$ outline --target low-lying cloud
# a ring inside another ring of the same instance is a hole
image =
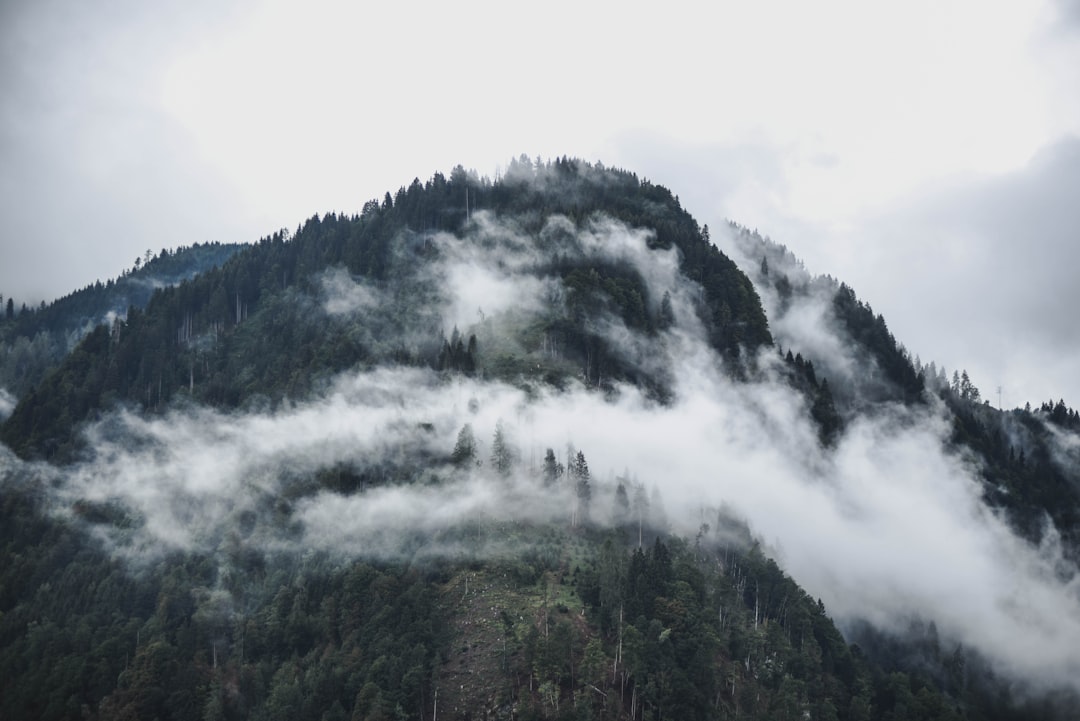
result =
[[[367,554],[392,559],[404,553],[452,557],[477,550],[438,540],[445,531],[476,521],[569,522],[575,498],[567,486],[545,487],[539,475],[545,448],[583,450],[601,493],[609,492],[625,469],[660,492],[673,532],[696,533],[705,508],[736,508],[796,580],[824,603],[839,623],[864,619],[882,628],[901,630],[912,616],[935,621],[943,637],[981,651],[1003,671],[1041,686],[1075,686],[1080,674],[1080,581],[1049,534],[1037,549],[1015,535],[982,501],[977,460],[950,449],[947,409],[934,405],[916,409],[894,406],[852,421],[833,448],[821,447],[804,398],[782,381],[774,351],[763,353],[758,376],[747,382],[733,382],[705,339],[691,302],[696,288],[678,274],[674,252],[648,250],[645,233],[600,220],[574,232],[579,253],[605,253],[640,267],[651,294],[670,291],[677,323],[653,338],[638,334],[608,318],[607,337],[634,358],[650,347],[649,361],[669,367],[673,401],[662,406],[635,387],[615,383],[614,393],[598,393],[572,380],[564,390],[530,388],[419,369],[394,367],[344,373],[316,397],[272,411],[243,414],[196,408],[175,409],[158,418],[119,412],[87,429],[94,457],[70,469],[39,467],[34,472],[48,476],[59,513],[77,517],[80,501],[121,509],[128,523],[91,525],[111,549],[135,561],[170,548],[214,552],[243,516],[259,518],[242,539],[253,547],[279,551],[317,549],[348,557]],[[464,300],[471,277],[454,266],[476,267],[496,284],[535,289],[525,277],[543,258],[515,235],[487,245],[490,255],[468,255],[464,241],[445,239],[441,275],[448,295]],[[508,479],[495,472],[490,463],[491,437],[500,424],[517,448],[519,462]],[[338,289],[347,306],[324,298],[328,313],[362,312],[369,300],[349,277],[329,277],[323,288]],[[480,467],[457,468],[448,459],[463,425],[470,424],[480,442]],[[369,480],[371,486],[346,494],[313,484],[310,478],[337,468]],[[805,330],[844,350],[827,325]],[[598,499],[593,522],[609,521]],[[499,225],[489,218],[484,232],[498,237]],[[809,309],[799,322],[813,325],[819,316]],[[511,301],[489,307],[518,311]],[[545,289],[558,279],[542,278]]]
[[[0,421],[5,420],[12,412],[16,404],[16,398],[4,388],[0,388]]]

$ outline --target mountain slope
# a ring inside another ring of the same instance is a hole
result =
[[[214,242],[183,247],[173,251],[163,250],[157,255],[147,254],[145,262],[137,261],[135,267],[114,280],[96,283],[38,308],[25,308],[16,313],[14,299],[7,299],[12,314],[0,320],[0,387],[18,399],[25,395],[87,335],[97,326],[125,316],[130,307],[144,308],[155,290],[180,283],[225,262],[241,246]]]
[[[4,718],[697,718],[952,719],[1068,718],[1077,709],[1077,611],[1067,557],[1045,543],[1034,547],[989,511],[964,438],[952,438],[954,416],[869,307],[838,282],[797,278],[778,256],[740,270],[667,191],[626,173],[565,159],[537,167],[523,158],[495,183],[457,170],[369,203],[357,217],[325,216],[264,239],[214,270],[155,294],[144,310],[90,335],[15,411],[2,429],[4,441],[30,462],[0,448],[0,675]]]
[[[962,370],[951,375],[931,361],[925,365],[897,342],[880,314],[875,315],[869,305],[858,300],[851,288],[829,277],[812,277],[789,250],[739,226],[733,226],[732,240],[738,259],[764,300],[777,342],[796,352],[812,373],[831,379],[831,394],[839,411],[838,423],[885,404],[926,402],[932,397],[944,404],[950,426],[950,443],[977,459],[982,495],[990,506],[1006,513],[1014,529],[1034,544],[1061,542],[1066,561],[1080,565],[1080,467],[1076,453],[1080,416],[1061,400],[1042,403],[1039,408],[994,409]],[[822,326],[832,329],[830,334],[821,334]]]
[[[100,327],[62,367],[17,408],[0,431],[0,439],[21,453],[70,454],[73,427],[116,401],[160,409],[179,397],[231,408],[256,395],[275,399],[304,396],[316,380],[360,363],[438,365],[444,342],[440,303],[445,300],[444,282],[430,271],[447,254],[440,239],[451,242],[462,229],[485,228],[463,216],[488,211],[514,226],[494,233],[504,239],[516,232],[551,250],[527,270],[534,278],[559,278],[567,290],[567,305],[518,338],[522,348],[490,358],[493,373],[515,375],[526,356],[544,356],[542,346],[555,344],[567,367],[552,370],[558,377],[572,368],[592,384],[628,378],[661,386],[660,379],[638,377],[590,326],[592,305],[601,304],[635,330],[656,331],[663,298],[649,296],[639,272],[626,259],[606,258],[576,246],[575,229],[603,211],[603,217],[652,230],[648,246],[656,250],[677,249],[681,272],[702,286],[697,312],[714,348],[731,358],[770,342],[767,324],[751,284],[708,239],[668,191],[624,172],[595,169],[577,161],[563,160],[536,170],[521,163],[512,165],[506,178],[494,184],[456,170],[448,181],[439,175],[422,187],[417,181],[380,205],[371,201],[360,216],[311,217],[293,236],[278,232],[234,257],[221,268],[157,293],[143,312],[136,312],[111,330]],[[321,304],[347,276],[325,274],[336,269],[366,281],[378,298],[363,316],[319,312]]]

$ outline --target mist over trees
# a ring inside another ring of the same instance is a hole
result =
[[[866,488],[913,446],[921,469],[976,474],[980,495],[941,496],[999,511],[1027,546],[978,515],[1006,550],[1029,553],[1043,563],[1018,578],[1041,604],[1026,610],[1039,622],[1059,607],[1057,637],[1070,639],[1073,606],[1063,606],[1080,546],[1076,477],[1079,416],[1062,401],[1006,412],[990,407],[970,377],[912,359],[874,310],[842,282],[809,275],[786,249],[735,225],[729,230],[746,257],[728,258],[668,190],[628,172],[565,158],[540,163],[521,157],[493,182],[459,167],[366,203],[357,215],[318,215],[233,253],[195,276],[169,283],[57,355],[25,389],[0,434],[0,713],[4,718],[353,719],[1065,719],[1079,706],[1067,676],[1076,658],[1047,643],[1038,655],[1067,654],[1053,678],[1029,678],[1049,664],[1023,652],[1045,629],[1023,627],[1017,663],[963,635],[965,627],[917,615],[944,607],[916,605],[883,624],[875,607],[839,628],[826,605],[789,576],[784,561],[801,553],[755,531],[747,510],[774,509],[788,525],[804,519],[817,537],[852,528],[868,547],[882,540],[851,484]],[[1,331],[60,310],[13,311]],[[146,254],[124,278],[134,278],[173,256]],[[971,588],[958,605],[980,594],[1008,621],[995,589]],[[893,506],[936,496],[891,487]],[[708,490],[744,488],[737,509]],[[968,491],[966,477],[933,479]],[[844,588],[880,599],[883,589]],[[839,498],[833,517],[820,499]],[[867,438],[881,443],[859,456]]]
[[[17,316],[13,298],[7,298],[6,311],[0,323],[0,389],[5,389],[20,398],[40,382],[49,370],[56,366],[96,327],[125,317],[130,307],[143,308],[157,288],[176,284],[224,263],[241,246],[214,242],[171,250],[163,249],[156,256],[150,251],[132,268],[114,279],[96,283],[35,309],[25,307]]]
[[[957,448],[973,450],[984,462],[980,466],[985,498],[991,506],[1004,512],[1015,530],[1035,544],[1043,543],[1049,531],[1047,518],[1064,542],[1064,553],[1071,563],[1080,563],[1080,498],[1077,493],[1075,460],[1063,446],[1059,431],[1080,429],[1077,416],[1062,400],[1044,402],[1037,408],[1005,410],[993,408],[964,368],[949,372],[932,361],[926,364],[911,355],[888,330],[884,318],[855,296],[853,289],[829,277],[812,277],[788,249],[738,225],[732,225],[733,242],[744,256],[741,266],[749,270],[756,261],[756,272],[749,273],[771,310],[771,328],[781,350],[787,344],[785,360],[791,371],[791,382],[805,391],[812,400],[812,415],[819,423],[823,441],[828,443],[843,426],[844,420],[884,402],[925,403],[930,393],[948,406],[952,424],[951,441]],[[821,302],[830,325],[852,341],[841,350],[817,344],[819,339],[801,333],[799,326],[789,325],[789,319],[802,320],[791,310]],[[830,382],[827,395],[820,389]]]
[[[663,399],[666,383],[627,365],[592,326],[598,309],[618,316],[630,329],[652,333],[672,321],[661,297],[650,297],[638,272],[628,264],[581,253],[561,224],[547,222],[556,213],[578,227],[601,213],[628,226],[651,228],[650,248],[677,250],[680,271],[702,288],[697,312],[712,345],[735,365],[772,338],[752,285],[666,189],[623,171],[594,168],[578,160],[560,159],[544,166],[516,160],[498,183],[456,169],[448,179],[438,173],[424,185],[417,180],[381,202],[369,201],[359,215],[312,216],[293,232],[279,231],[231,257],[222,267],[156,293],[144,310],[135,309],[109,328],[99,327],[86,342],[93,352],[73,357],[35,389],[34,401],[21,405],[0,431],[4,442],[21,453],[72,454],[71,430],[88,416],[120,401],[159,411],[182,397],[220,407],[236,407],[254,397],[299,399],[317,387],[319,379],[359,364],[402,363],[507,378],[530,371],[520,350],[485,355],[483,324],[466,339],[463,330],[446,337],[439,305],[446,288],[424,271],[443,254],[438,233],[463,233],[481,210],[510,218],[523,235],[534,239],[544,257],[533,272],[561,279],[565,310],[538,327],[526,328],[520,340],[528,353],[546,352],[554,361],[543,379],[558,386],[569,373],[601,388],[621,379],[646,386]],[[365,316],[319,312],[328,268],[339,268],[368,284],[379,295]]]

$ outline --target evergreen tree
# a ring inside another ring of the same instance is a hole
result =
[[[624,482],[620,481],[617,485],[615,494],[614,513],[614,521],[617,526],[624,526],[630,519],[630,499]]]
[[[670,292],[665,291],[660,306],[658,314],[657,327],[661,330],[665,330],[670,328],[674,325],[675,319],[671,301]]]
[[[818,424],[820,439],[824,445],[830,445],[836,438],[842,427],[842,421],[835,407],[827,379],[822,380],[811,409],[811,415]]]
[[[573,466],[572,478],[574,479],[577,500],[576,523],[588,521],[589,508],[592,494],[590,482],[590,474],[585,457],[582,451],[578,451]]]
[[[493,439],[491,460],[492,466],[496,473],[503,478],[509,478],[512,472],[514,463],[514,455],[513,450],[504,432],[502,422],[498,421]]]
[[[980,391],[971,381],[966,368],[961,374],[958,386],[959,390],[959,394],[962,399],[977,403],[980,401],[981,395]]]
[[[643,531],[649,519],[649,502],[643,485],[639,483],[635,484],[631,505],[632,516],[637,528],[638,535],[637,542],[638,549],[642,548],[643,538]]]
[[[545,455],[543,467],[543,476],[544,484],[549,487],[554,485],[564,473],[564,467],[558,461],[552,448],[547,448]]]
[[[460,429],[455,446],[451,455],[451,462],[455,465],[461,468],[468,468],[479,465],[478,451],[475,439],[471,425],[467,423]]]

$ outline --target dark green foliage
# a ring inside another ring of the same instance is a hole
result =
[[[811,276],[787,248],[733,223],[731,229],[736,244],[746,255],[762,258],[762,270],[755,273],[758,283],[768,293],[774,293],[772,313],[780,320],[795,306],[815,308],[826,302],[823,319],[826,327],[842,344],[844,354],[850,354],[850,359],[819,358],[808,357],[801,363],[787,357],[789,365],[794,366],[793,384],[803,391],[811,405],[828,403],[820,394],[814,364],[818,363],[817,374],[834,373],[841,377],[830,377],[829,394],[840,419],[887,403],[921,404],[927,379],[888,329],[883,316],[874,313],[869,304],[859,299],[850,287],[828,276]],[[833,439],[838,428],[833,421],[826,421],[822,436]],[[821,407],[814,415],[819,421],[833,414]],[[791,348],[797,361],[807,349]]]
[[[936,719],[993,718],[968,708],[981,700],[965,692],[963,663],[952,662],[953,680],[943,677],[940,683],[902,671],[887,672],[864,656],[858,647],[849,646],[829,619],[822,604],[806,594],[754,545],[747,551],[737,550],[717,540],[731,537],[730,532],[714,536],[706,526],[693,546],[677,539],[657,537],[650,549],[629,551],[609,536],[600,545],[598,567],[577,584],[598,626],[599,648],[605,652],[609,674],[595,683],[608,696],[587,699],[596,717],[626,718],[634,710],[635,717],[656,718],[844,719]]]
[[[0,718],[430,719],[437,689],[466,708],[498,717],[606,719],[956,719],[1063,718],[1072,700],[1019,701],[963,648],[943,648],[933,632],[917,628],[903,641],[862,634],[868,654],[847,643],[817,602],[762,553],[747,531],[722,512],[692,540],[668,537],[661,502],[627,477],[609,485],[591,475],[583,452],[568,452],[565,468],[548,448],[540,474],[552,492],[567,474],[573,507],[563,528],[469,521],[439,537],[451,547],[512,549],[501,555],[438,564],[419,557],[396,564],[267,553],[248,543],[244,523],[213,552],[172,553],[128,566],[107,555],[92,534],[101,528],[124,529],[135,522],[108,501],[76,503],[68,521],[49,516],[34,480],[8,479],[0,496]],[[536,245],[562,242],[546,224],[553,214],[564,214],[579,231],[604,214],[632,227],[652,229],[655,249],[677,249],[681,270],[700,289],[694,310],[734,374],[746,369],[745,354],[772,342],[755,290],[667,190],[629,174],[563,158],[544,165],[522,158],[496,183],[458,169],[366,203],[360,215],[311,217],[292,234],[276,232],[209,272],[160,291],[123,321],[91,331],[57,369],[30,389],[0,433],[21,454],[71,459],[78,425],[121,403],[150,414],[187,401],[228,409],[308,397],[342,370],[388,364],[423,365],[441,371],[560,386],[571,376],[602,390],[626,380],[663,402],[672,379],[623,357],[595,327],[601,317],[653,339],[676,323],[670,292],[656,298],[631,264],[555,252],[535,274],[561,280],[565,301],[516,326],[488,319],[446,336],[439,309],[446,292],[430,269],[442,254],[436,231],[468,237],[474,215],[483,209],[513,223]],[[987,457],[988,496],[1036,541],[1046,508],[1075,550],[1079,505],[1055,459],[1050,428],[1075,429],[1080,420],[1063,402],[1008,417],[980,404],[971,380],[942,392],[955,414],[954,440]],[[803,393],[824,445],[833,445],[854,402],[921,402],[924,378],[870,307],[843,286],[833,287],[833,314],[876,373],[858,388],[834,388],[810,359],[787,353],[787,380]],[[334,466],[297,480],[278,501],[279,521],[288,526],[291,501],[317,487],[351,495],[384,480],[374,470]],[[455,658],[501,644],[480,677],[450,688]],[[504,477],[526,472],[501,426],[492,438],[491,471]],[[480,465],[478,442],[465,424],[449,457],[455,477]],[[806,289],[763,258],[759,274],[786,304]],[[359,313],[330,310],[331,285],[362,286],[370,297]],[[589,521],[594,496],[613,502],[614,530],[603,532]],[[436,457],[404,459],[404,479],[447,461],[445,448]],[[45,311],[14,313],[10,298],[3,332]],[[481,601],[467,580],[478,575],[489,581]]]
[[[313,216],[291,235],[280,231],[233,255],[219,268],[157,292],[144,309],[85,339],[83,352],[74,354],[38,385],[0,429],[0,439],[21,454],[69,459],[76,450],[73,431],[79,424],[118,403],[157,411],[182,398],[231,409],[254,399],[302,398],[335,373],[360,364],[405,363],[470,374],[479,371],[516,382],[528,374],[559,386],[576,368],[587,385],[604,388],[619,379],[637,384],[662,401],[669,397],[670,379],[654,371],[647,372],[609,346],[591,324],[604,311],[618,318],[630,329],[647,335],[672,325],[670,300],[650,297],[641,277],[627,263],[563,258],[535,272],[560,277],[566,290],[566,310],[517,333],[524,356],[496,348],[506,334],[482,324],[475,334],[443,336],[440,312],[445,290],[423,270],[439,257],[434,231],[468,234],[467,216],[484,209],[517,224],[540,245],[556,240],[540,234],[551,215],[560,213],[583,227],[601,214],[633,227],[654,229],[653,248],[678,248],[683,273],[703,287],[697,310],[713,344],[738,371],[742,352],[771,342],[766,320],[750,281],[714,245],[668,190],[626,173],[563,158],[543,167],[516,160],[505,177],[494,183],[456,168],[449,179],[438,174],[425,184],[415,181],[381,203],[367,202],[361,214]],[[364,285],[377,297],[363,312],[332,313],[322,306],[327,272]]]
[[[842,429],[842,421],[835,407],[827,379],[823,379],[817,390],[811,409],[811,415],[819,427],[821,440],[824,445],[831,445],[837,438]]]
[[[470,334],[467,346],[456,327],[455,327],[449,340],[445,340],[435,365],[438,370],[459,371],[472,376],[476,369],[477,347],[477,339],[475,334]]]
[[[1068,407],[1065,403],[1063,399],[1059,399],[1056,404],[1052,401],[1042,403],[1040,407],[1039,412],[1045,416],[1046,420],[1062,429],[1076,431],[1080,431],[1080,413]]]
[[[819,602],[811,598],[762,553],[742,526],[722,513],[691,542],[651,531],[652,543],[643,550],[616,531],[568,530],[508,523],[460,528],[460,540],[517,539],[523,552],[484,562],[407,565],[336,561],[318,554],[263,556],[239,540],[214,556],[178,553],[128,568],[109,558],[75,526],[44,516],[40,490],[29,482],[6,487],[0,508],[0,712],[4,718],[76,719],[333,718],[430,718],[437,688],[442,702],[518,709],[519,717],[554,718],[831,719],[1064,719],[1075,698],[1013,699],[979,659],[962,649],[942,647],[932,626],[915,627],[900,640],[865,630],[854,633],[873,658],[845,642]],[[465,687],[446,685],[467,672],[457,659],[490,648],[494,653]],[[463,593],[462,579],[488,579]]]
[[[954,371],[950,377],[933,363],[924,366],[911,358],[888,330],[883,317],[874,314],[869,305],[857,299],[852,289],[828,277],[812,278],[786,248],[734,224],[735,241],[752,257],[762,257],[769,274],[755,272],[759,282],[772,282],[780,301],[779,314],[784,314],[791,302],[829,295],[832,314],[851,344],[847,349],[861,366],[842,382],[826,381],[813,361],[790,349],[785,355],[788,382],[804,394],[824,443],[836,441],[848,417],[867,410],[872,413],[883,404],[897,403],[921,405],[930,391],[946,402],[952,421],[951,444],[960,453],[974,452],[982,461],[978,467],[983,479],[983,495],[993,508],[1003,510],[1016,530],[1024,537],[1038,544],[1047,532],[1047,518],[1061,535],[1066,558],[1080,563],[1080,487],[1074,472],[1076,457],[1069,455],[1053,431],[1080,432],[1080,416],[1061,400],[1043,403],[1039,408],[1005,412],[991,407],[965,369]]]
[[[810,415],[817,425],[820,439],[823,445],[830,446],[835,442],[843,428],[843,420],[837,410],[827,379],[817,377],[812,361],[804,360],[801,354],[794,354],[789,350],[784,358],[788,371],[788,381],[805,395],[810,405]]]
[[[478,452],[475,438],[470,424],[465,424],[459,432],[450,460],[456,467],[467,469],[472,467],[478,464]]]
[[[492,445],[491,467],[502,478],[508,478],[512,473],[515,463],[515,451],[506,435],[501,422],[497,423]]]
[[[0,323],[0,386],[21,398],[71,351],[78,342],[99,324],[109,322],[110,316],[123,317],[130,307],[144,308],[157,288],[175,285],[200,273],[221,265],[243,246],[235,244],[206,243],[178,249],[174,251],[163,250],[155,257],[148,252],[146,262],[103,285],[100,281],[39,308],[15,315],[13,299],[8,298],[6,316]]]
[[[586,523],[589,519],[589,512],[592,495],[590,480],[590,474],[586,459],[583,452],[579,450],[569,468],[569,476],[574,486],[577,503],[575,518],[575,523]]]
[[[924,387],[923,380],[915,370],[910,360],[900,347],[887,327],[883,316],[879,314],[875,316],[870,306],[858,300],[851,288],[842,283],[834,296],[833,305],[837,319],[843,324],[850,337],[868,352],[872,361],[880,370],[888,384],[879,383],[875,397],[865,398],[874,388],[868,386],[863,393],[865,400],[885,400],[894,398],[906,402],[920,402]]]
[[[125,719],[281,718],[318,721],[348,712],[401,709],[407,718],[420,718],[420,709],[430,707],[432,676],[445,640],[435,577],[402,568],[361,563],[340,564],[324,558],[288,559],[246,567],[232,560],[189,554],[172,555],[138,571],[118,565],[73,527],[44,517],[39,496],[32,487],[4,489],[0,512],[0,717],[7,719]]]
[[[564,475],[564,467],[556,458],[553,449],[547,447],[543,464],[543,480],[545,485],[550,486],[554,485]]]
[[[1080,563],[1080,490],[1072,463],[1060,441],[1050,429],[1071,428],[1073,414],[1063,402],[1045,404],[1037,411],[1016,410],[1004,412],[964,398],[950,389],[940,392],[952,412],[952,442],[959,447],[969,448],[985,460],[980,469],[984,482],[984,496],[992,507],[1003,510],[1017,532],[1034,543],[1040,543],[1048,529],[1045,519],[1050,519],[1061,536],[1064,555],[1074,563]]]

